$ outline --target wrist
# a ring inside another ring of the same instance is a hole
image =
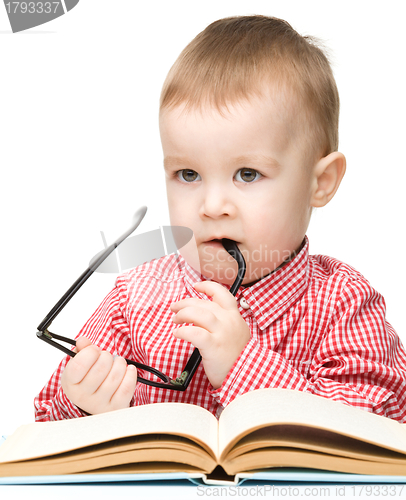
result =
[[[58,391],[57,395],[55,399],[55,411],[52,411],[52,420],[79,418],[85,416],[86,416],[85,412],[82,410],[67,396],[62,387],[60,387]]]

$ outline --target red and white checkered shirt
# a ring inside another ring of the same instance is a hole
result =
[[[401,421],[406,421],[406,353],[395,331],[385,320],[385,305],[383,297],[373,289],[365,278],[351,267],[330,257],[308,255],[308,240],[294,259],[250,287],[240,289],[236,296],[240,313],[250,327],[251,338],[229,372],[221,387],[214,391],[201,364],[187,390],[183,392],[156,388],[138,383],[131,405],[161,402],[181,402],[199,405],[218,415],[222,408],[243,393],[257,389],[274,387],[305,391]],[[141,266],[119,277],[114,288],[101,304],[80,333],[105,350],[156,368],[174,378],[180,374],[194,349],[190,343],[175,338],[172,333],[178,326],[173,323],[170,305],[174,302],[191,297],[210,300],[191,286],[202,279],[182,258],[170,255]],[[47,384],[35,400],[36,420],[41,421],[79,417],[84,415],[65,395],[60,385],[61,374],[69,358],[62,362]],[[141,376],[148,377],[148,373],[140,372]]]

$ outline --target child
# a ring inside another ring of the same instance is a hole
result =
[[[345,157],[337,151],[339,99],[331,69],[322,51],[307,37],[302,37],[283,20],[259,16],[228,18],[212,23],[186,47],[168,74],[161,96],[160,125],[171,224],[192,228],[197,246],[197,258],[187,246],[180,257],[172,255],[147,263],[117,278],[115,286],[79,334],[76,358],[64,360],[35,401],[37,421],[71,418],[147,403],[176,401],[201,405],[217,415],[231,400],[248,391],[269,387],[306,391],[404,422],[406,418],[406,355],[397,335],[385,319],[385,301],[355,269],[332,258],[309,255],[309,242],[305,236],[313,207],[324,207],[333,197],[345,172]],[[135,367],[126,365],[123,357],[139,361],[176,378],[197,346],[203,361],[185,393],[137,384]],[[235,239],[248,264],[244,281],[235,298],[227,291],[236,276],[236,264],[220,244],[221,238]]]

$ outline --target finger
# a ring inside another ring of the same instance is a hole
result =
[[[64,371],[65,379],[68,379],[70,384],[78,384],[82,382],[92,367],[97,361],[100,355],[101,351],[97,346],[91,345],[79,352],[79,353],[69,361]]]
[[[110,401],[113,395],[116,391],[121,383],[125,375],[127,367],[127,364],[123,357],[113,357],[113,361],[109,372],[106,377],[98,388],[95,392],[98,396],[104,400]]]
[[[177,312],[183,308],[187,307],[200,306],[202,307],[209,308],[213,306],[212,301],[203,299],[195,298],[187,298],[189,299],[184,299],[180,301],[172,303],[170,307],[172,311],[176,313]]]
[[[192,323],[194,324],[194,326],[200,327],[212,333],[219,327],[219,322],[216,315],[212,312],[200,307],[187,307],[180,310],[172,319],[175,324]]]
[[[174,330],[173,334],[176,338],[188,341],[194,346],[200,349],[206,348],[210,345],[211,341],[211,335],[205,329],[195,326],[185,326]]]
[[[106,351],[101,351],[99,356],[97,360],[93,365],[81,383],[85,386],[86,391],[89,395],[94,394],[102,384],[106,378],[108,376],[113,365],[113,356]]]
[[[76,347],[75,351],[78,352],[91,345],[92,345],[91,341],[88,338],[84,337],[79,337],[76,341]]]
[[[217,304],[224,309],[238,309],[234,296],[223,286],[213,281],[203,281],[201,282],[196,282],[193,286],[197,291],[205,294],[212,298],[213,303]]]
[[[127,365],[124,376],[119,386],[113,395],[111,400],[111,404],[113,408],[124,408],[128,406],[135,392],[137,381],[137,370],[135,366],[131,365]]]

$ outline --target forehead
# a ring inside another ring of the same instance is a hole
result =
[[[297,140],[297,127],[293,127],[290,105],[286,103],[282,96],[257,97],[228,105],[219,109],[214,106],[207,105],[200,108],[187,109],[185,105],[180,105],[173,109],[162,109],[160,115],[160,127],[162,143],[166,165],[175,159],[180,160],[184,158],[207,158],[211,156],[224,154],[230,156],[231,152],[236,160],[242,162],[248,156],[258,159],[275,155],[275,161],[283,160],[285,155],[292,152],[296,148]]]
[[[174,107],[160,109],[160,122],[161,124],[168,120],[173,121],[182,121],[186,122],[196,120],[215,120],[219,121],[226,120],[230,122],[241,120],[246,120],[253,116],[264,117],[268,117],[280,123],[290,121],[293,108],[291,104],[289,96],[284,92],[272,92],[268,91],[260,94],[255,93],[250,98],[246,98],[235,100],[231,100],[220,106],[210,102],[192,105],[187,102],[178,105]]]

